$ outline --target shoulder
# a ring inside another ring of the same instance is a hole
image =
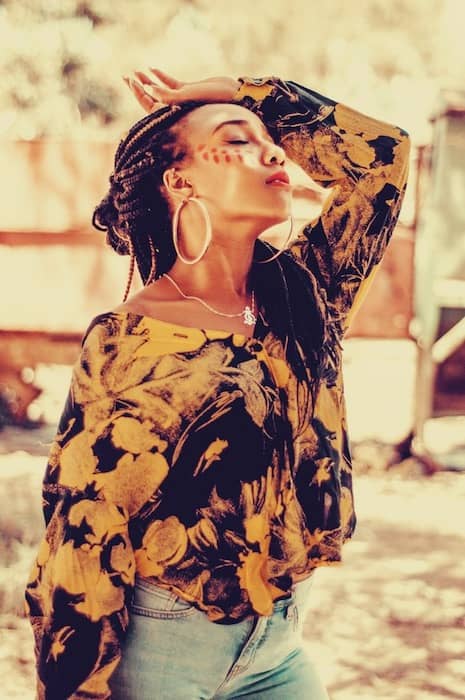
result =
[[[162,277],[149,285],[144,287],[134,294],[126,301],[120,304],[112,310],[115,313],[130,313],[150,316],[156,307],[171,303],[179,299],[179,295],[167,281]]]
[[[73,399],[83,406],[88,405],[97,400],[106,400],[127,388],[138,383],[141,377],[145,376],[153,363],[153,358],[140,350],[148,341],[148,333],[142,318],[134,315],[112,312],[107,312],[94,317],[89,324],[81,343],[81,350],[74,366],[72,383]]]
[[[144,288],[116,307],[109,313],[117,317],[124,318],[140,319],[144,318],[154,319],[158,319],[162,321],[176,323],[182,323],[184,318],[189,315],[189,303],[185,300],[179,298],[179,294],[162,278]]]
[[[98,345],[107,338],[115,337],[121,334],[124,323],[124,314],[113,311],[103,312],[92,319],[84,333],[81,342],[82,349],[89,349],[94,346]]]

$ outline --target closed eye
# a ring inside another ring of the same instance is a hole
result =
[[[233,144],[245,144],[250,143],[246,140],[239,140],[235,139],[237,140],[229,140],[228,143]]]

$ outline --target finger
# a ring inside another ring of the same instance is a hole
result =
[[[134,80],[129,80],[130,87],[137,100],[144,110],[148,112],[152,111],[155,108],[156,100],[147,93],[142,86]]]
[[[165,103],[170,103],[176,101],[176,97],[177,91],[173,90],[168,87],[159,85],[151,81],[148,83],[146,83],[144,87],[140,86],[144,90],[146,94],[152,96],[155,101],[159,101]],[[137,85],[137,81],[132,81]]]
[[[146,112],[154,111],[159,103],[159,100],[158,100],[147,93],[145,89],[134,80],[127,76],[123,76],[124,81],[131,91],[136,98],[139,103]]]
[[[171,88],[156,83],[151,80],[147,75],[140,71],[134,71],[134,73],[138,78],[140,82],[145,86],[144,88],[147,93],[147,88],[153,94],[155,95],[155,99],[162,99],[172,97],[172,92]]]
[[[134,73],[137,77],[140,82],[144,85],[153,85],[153,83],[152,79],[147,76],[146,74],[141,71],[134,71]]]
[[[151,72],[160,80],[171,89],[178,89],[185,84],[177,80],[163,71],[157,68],[150,68]]]

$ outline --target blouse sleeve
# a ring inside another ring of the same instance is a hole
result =
[[[153,478],[145,485],[147,474],[157,473],[156,454],[143,453],[137,429],[140,425],[127,403],[118,398],[111,385],[114,375],[106,380],[105,364],[111,351],[97,326],[88,336],[73,374],[70,392],[50,454],[43,485],[44,511],[46,531],[27,583],[26,608],[34,630],[37,668],[37,698],[45,700],[71,698],[101,699],[111,697],[108,681],[118,663],[128,621],[128,607],[134,584],[135,559],[130,537],[130,519],[148,496],[146,490],[157,486]]]
[[[274,140],[282,146],[288,157],[298,164],[319,185],[330,190],[320,216],[306,225],[291,248],[300,260],[316,277],[344,331],[348,327],[350,319],[369,285],[388,243],[398,217],[407,182],[410,142],[407,133],[402,129],[367,116],[296,83],[275,78],[253,79],[243,78],[235,100],[256,113],[266,125]]]

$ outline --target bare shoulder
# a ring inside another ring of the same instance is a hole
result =
[[[165,280],[160,279],[139,291],[123,303],[112,310],[118,313],[131,313],[174,324],[202,327],[205,322],[202,311],[196,308],[196,304],[192,302],[179,297],[178,293]]]
[[[207,329],[245,334],[243,320],[236,318],[232,319],[213,315],[196,301],[180,298],[178,293],[161,278],[138,292],[125,302],[114,308],[112,312],[121,313],[131,313],[169,323],[186,327]]]
[[[113,309],[113,312],[120,313],[131,313],[148,316],[158,317],[159,313],[163,316],[170,313],[178,300],[171,289],[164,281],[160,279],[146,287],[142,289],[127,300]]]

